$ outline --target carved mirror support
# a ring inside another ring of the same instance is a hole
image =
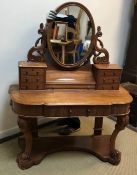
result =
[[[46,61],[45,52],[48,50],[52,58],[56,64],[63,68],[68,69],[77,68],[81,66],[87,62],[88,62],[93,55],[93,63],[98,64],[98,63],[103,64],[109,64],[109,55],[108,51],[104,47],[102,41],[98,38],[102,36],[101,28],[99,26],[97,29],[97,33],[95,33],[95,26],[93,18],[89,10],[83,5],[79,3],[75,2],[69,2],[60,6],[54,11],[50,11],[47,19],[47,23],[45,26],[41,22],[38,32],[42,36],[37,39],[34,46],[29,50],[28,55],[28,61],[36,61],[41,62]]]

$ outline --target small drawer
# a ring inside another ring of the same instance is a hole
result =
[[[20,90],[41,90],[45,89],[45,83],[44,82],[42,83],[20,83]]]
[[[31,76],[35,76],[44,75],[45,71],[44,69],[40,68],[20,68],[20,72],[22,76],[23,75],[29,76],[27,75]]]
[[[96,84],[96,89],[99,90],[118,90],[119,88],[119,84]]]
[[[45,78],[42,74],[42,76],[31,76],[21,75],[21,83],[40,83],[45,82]]]
[[[103,76],[105,77],[100,77],[95,81],[99,84],[103,84],[114,83],[120,83],[120,77],[115,76],[113,77],[114,76],[110,77],[112,76],[108,77]]]
[[[121,76],[121,70],[99,70],[97,73],[97,78],[101,76],[105,77],[106,76],[119,76],[117,77]]]

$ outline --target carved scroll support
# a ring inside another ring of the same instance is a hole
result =
[[[102,41],[98,39],[98,38],[102,36],[101,28],[99,25],[97,28],[97,32],[93,39],[94,46],[93,55],[94,55],[93,60],[94,64],[109,64],[109,55],[108,51],[104,48],[103,43]],[[100,46],[99,48],[98,44],[99,42]],[[101,56],[102,53],[104,56]]]
[[[37,119],[35,118],[26,119],[22,116],[19,116],[18,119],[18,124],[20,129],[24,136],[25,142],[25,147],[24,151],[19,154],[17,158],[17,160],[18,164],[21,169],[25,169],[33,165],[33,160],[31,160],[32,146],[33,142],[33,138],[39,137],[38,136],[37,123]]]
[[[47,46],[47,26],[44,27],[43,22],[42,24],[41,22],[40,27],[38,31],[38,34],[42,35],[41,37],[36,40],[35,45],[36,46],[33,46],[28,52],[28,56],[27,54],[28,61],[37,62],[45,62],[45,54]]]
[[[119,132],[125,128],[128,123],[129,119],[128,115],[126,115],[121,117],[117,117],[117,122],[115,126],[115,129],[112,134],[110,138],[110,158],[109,162],[112,164],[116,165],[119,164],[119,163],[121,159],[121,153],[115,149],[115,144],[116,138]]]

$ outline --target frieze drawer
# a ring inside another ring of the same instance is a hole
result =
[[[92,116],[94,115],[99,116],[103,116],[110,115],[111,111],[111,106],[110,108],[105,106],[101,107],[102,106],[45,106],[44,109],[44,116],[47,117],[62,117],[67,116],[65,117],[81,116]]]

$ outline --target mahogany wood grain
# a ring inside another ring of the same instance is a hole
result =
[[[88,70],[79,70],[71,71],[67,71],[48,69],[46,73],[46,88],[67,88],[76,89],[80,88],[89,89],[95,89],[95,81],[92,73],[90,68],[86,69]]]
[[[9,91],[10,97],[12,101],[19,104],[30,105],[57,105],[55,106],[62,105],[104,105],[102,106],[109,105],[117,105],[117,104],[121,105],[125,105],[131,103],[132,99],[127,90],[126,90],[122,87],[121,86],[119,90],[109,90],[111,91],[105,90],[96,90],[88,89],[90,90],[84,89],[75,89],[77,90],[71,89],[56,89],[38,90],[34,90],[22,91],[18,90],[18,86],[14,85],[10,87]]]
[[[18,66],[20,67],[24,67],[28,68],[32,67],[39,68],[43,68],[43,67],[47,68],[47,65],[45,63],[37,62],[29,62],[23,61],[19,61]]]
[[[44,157],[49,154],[52,153],[59,151],[84,151],[90,153],[94,155],[104,162],[108,162],[114,165],[118,165],[121,159],[121,153],[117,150],[115,148],[115,144],[116,138],[119,132],[119,131],[123,130],[126,125],[128,121],[128,119],[126,115],[121,116],[123,117],[117,117],[117,122],[114,130],[112,134],[113,135],[102,135],[96,136],[98,135],[88,136],[70,136],[42,137],[34,137],[30,128],[29,130],[28,119],[24,117],[22,117],[20,115],[19,119],[20,127],[24,134],[24,136],[19,138],[19,144],[22,150],[22,152],[17,156],[17,160],[18,164],[21,169],[25,169],[29,168],[34,165],[39,164]],[[30,138],[32,139],[27,139]]]
[[[86,7],[79,3],[75,2],[68,2],[57,8],[57,12],[68,6],[77,6],[86,12],[87,15],[92,26],[92,30],[91,43],[88,51],[83,58],[74,64],[62,64],[55,56],[50,42],[51,36],[51,22],[44,26],[41,22],[39,32],[42,36],[35,42],[35,47],[31,48],[28,54],[28,62],[23,61],[19,62],[19,85],[10,85],[9,92],[12,110],[18,115],[18,125],[23,134],[23,136],[19,138],[19,144],[22,150],[20,154],[18,154],[17,159],[18,164],[21,169],[26,169],[41,162],[45,155],[58,151],[67,150],[72,150],[85,151],[93,154],[103,161],[116,165],[120,162],[121,157],[121,153],[115,149],[115,144],[116,138],[119,132],[124,129],[128,122],[128,116],[130,104],[132,102],[132,98],[129,94],[123,87],[119,87],[121,72],[121,68],[117,65],[109,64],[109,52],[104,48],[103,44],[99,38],[102,34],[100,26],[97,28],[97,32],[95,35],[95,30],[94,21],[90,12]],[[79,136],[73,137],[69,136],[63,137],[47,137],[43,138],[39,137],[38,133],[37,118],[42,116],[47,117],[71,117],[75,116],[80,117],[82,116],[87,117],[95,117],[94,132],[91,136]],[[112,134],[106,136],[102,135],[102,131],[103,117],[109,116],[112,115],[117,118],[115,128]],[[41,63],[36,61],[44,61],[45,53],[48,49],[54,61],[61,70],[57,70],[51,66],[47,67],[45,63]],[[88,63],[87,63],[91,56],[93,54],[93,62],[97,64],[92,66]],[[35,51],[41,55],[38,56],[32,55]],[[103,90],[105,89],[114,89],[112,90]],[[41,42],[40,46],[37,44]],[[100,57],[102,53],[104,56]]]
[[[17,160],[18,164],[21,169],[25,169],[29,168],[34,165],[40,163],[43,158],[48,154],[53,152],[65,150],[72,150],[85,151],[93,154],[103,161],[109,162],[115,165],[119,164],[121,157],[120,152],[115,149],[115,141],[118,134],[127,124],[128,122],[129,105],[132,100],[132,98],[124,88],[120,87],[120,90],[104,90],[70,89],[49,89],[41,91],[35,90],[19,91],[17,85],[12,85],[9,90],[11,100],[11,104],[13,111],[19,115],[18,122],[20,128],[24,135],[23,138],[19,139],[19,143],[23,151],[17,156]],[[77,137],[60,137],[42,138],[38,137],[37,122],[37,116],[54,117],[89,116],[96,116],[94,128],[94,132],[93,136]],[[117,123],[113,132],[112,135],[107,136],[101,135],[103,121],[103,117],[110,115],[117,117]]]

